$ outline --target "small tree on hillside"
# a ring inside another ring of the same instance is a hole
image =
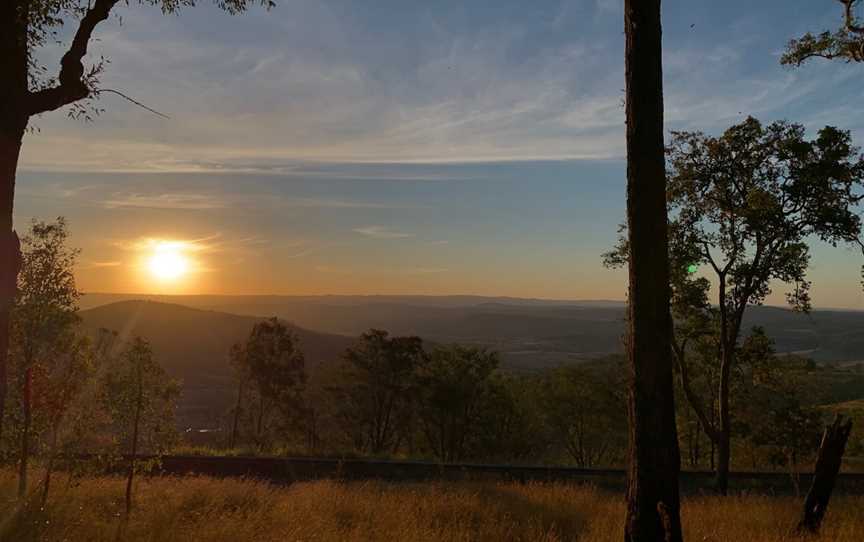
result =
[[[417,391],[419,398],[418,419],[427,443],[437,459],[443,462],[450,462],[463,459],[470,454],[478,436],[486,406],[495,394],[493,376],[499,364],[498,354],[482,349],[455,345],[447,348],[438,348],[429,356],[429,360],[418,368]]]
[[[274,317],[255,324],[242,350],[235,351],[241,375],[245,372],[250,385],[249,408],[254,426],[253,432],[255,443],[259,450],[264,449],[270,440],[268,435],[274,412],[280,412],[284,421],[301,414],[301,395],[306,379],[304,357],[298,346],[298,341],[295,334]]]
[[[609,463],[626,445],[626,433],[622,430],[626,423],[625,397],[620,391],[619,385],[598,371],[576,366],[558,368],[545,377],[541,399],[546,419],[557,440],[578,467],[587,468]]]
[[[128,454],[128,461],[125,506],[126,517],[131,512],[133,479],[137,470],[150,467],[149,463],[139,461],[137,456],[143,453],[160,454],[177,439],[174,416],[176,400],[180,390],[179,384],[168,377],[164,370],[155,360],[149,342],[136,336],[126,347],[119,356],[112,360],[105,373],[101,400],[102,406],[110,416],[111,430],[119,452]]]
[[[95,353],[89,339],[77,334],[78,329],[67,332],[63,347],[54,356],[50,365],[43,365],[41,371],[35,375],[34,386],[39,392],[34,399],[34,409],[44,421],[42,422],[48,433],[46,444],[47,461],[42,486],[42,507],[45,506],[58,454],[61,448],[74,448],[74,442],[84,437],[96,416],[93,411],[96,406],[92,400],[95,387]]]
[[[840,28],[834,31],[824,31],[816,36],[809,32],[800,38],[791,40],[787,45],[786,50],[781,59],[781,63],[786,65],[799,66],[810,58],[838,59],[848,62],[864,62],[864,25],[856,15],[856,9],[863,4],[858,0],[836,0],[842,5],[843,13],[843,23]]]
[[[751,117],[725,131],[721,137],[709,137],[701,133],[675,132],[668,150],[670,164],[668,198],[673,215],[669,226],[671,278],[674,294],[676,339],[674,348],[684,389],[688,389],[687,342],[706,334],[716,333],[718,371],[716,424],[710,422],[709,406],[688,392],[687,397],[708,434],[718,447],[717,488],[725,493],[729,473],[731,428],[730,389],[746,307],[764,302],[775,280],[793,286],[786,299],[795,310],[807,311],[810,307],[809,285],[805,275],[809,264],[808,240],[814,237],[833,244],[855,240],[860,232],[860,222],[854,210],[861,197],[858,193],[864,179],[864,160],[851,144],[850,133],[825,126],[812,141],[805,138],[804,126],[778,121],[766,127]],[[699,265],[706,266],[716,288],[716,306],[708,302],[710,281],[687,272]],[[609,265],[620,264],[629,250],[626,239],[620,242],[616,251],[605,256]]]
[[[415,371],[427,360],[420,337],[390,337],[387,331],[372,329],[361,336],[357,344],[347,349],[342,363],[339,368],[338,381],[330,385],[329,389],[337,405],[336,415],[343,430],[357,450],[377,454],[395,451],[409,435],[416,394]]]
[[[13,338],[12,349],[15,369],[18,410],[17,426],[20,439],[19,470],[19,497],[23,497],[27,489],[28,463],[39,427],[34,427],[34,410],[38,403],[48,406],[46,394],[50,392],[45,376],[62,370],[75,347],[78,317],[76,313],[79,293],[76,287],[73,273],[78,251],[67,247],[68,230],[64,219],[59,218],[54,222],[33,221],[29,233],[22,240],[23,265],[18,282],[18,290],[13,313]]]

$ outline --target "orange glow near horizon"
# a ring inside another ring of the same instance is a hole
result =
[[[145,291],[161,293],[184,293],[195,286],[192,280],[202,269],[200,262],[194,257],[194,253],[199,252],[202,248],[191,241],[172,239],[159,239],[149,238],[137,244],[136,250],[139,254],[138,264],[139,280]]]
[[[183,277],[189,270],[189,260],[184,251],[184,244],[179,242],[170,242],[165,241],[157,243],[154,247],[152,255],[148,258],[148,268],[152,276],[159,281],[168,282],[173,282]]]

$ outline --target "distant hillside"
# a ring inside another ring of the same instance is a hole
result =
[[[383,328],[397,334],[415,334],[436,342],[464,342],[484,344],[502,351],[507,366],[526,369],[588,359],[621,350],[621,339],[624,329],[625,305],[617,301],[560,301],[498,297],[459,296],[177,296],[164,298],[185,305],[236,314],[260,316],[276,315],[304,327],[344,335],[356,335],[371,327]],[[745,327],[760,325],[766,328],[780,352],[801,352],[818,360],[844,362],[864,360],[864,313],[853,311],[818,311],[805,315],[776,307],[750,307]],[[124,298],[118,294],[91,294],[84,297],[81,305],[88,306]]]
[[[171,376],[183,380],[183,397],[180,404],[181,421],[191,424],[204,425],[223,414],[232,394],[231,373],[227,355],[231,345],[244,339],[259,318],[191,308],[179,305],[146,301],[123,301],[81,311],[84,325],[91,330],[102,328],[112,329],[123,335],[145,337],[151,342],[156,358]],[[309,367],[337,359],[352,341],[350,337],[316,332],[294,326]]]

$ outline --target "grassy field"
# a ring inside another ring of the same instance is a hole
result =
[[[136,488],[135,508],[121,538],[125,541],[365,541],[591,541],[621,541],[624,512],[622,497],[585,486],[529,484],[408,484],[313,482],[279,488],[259,482],[191,477],[142,479]],[[0,539],[4,541],[116,541],[123,504],[123,480],[105,477],[71,483],[59,478],[44,510],[16,511],[14,475],[0,471]],[[798,499],[785,497],[739,496],[722,499],[717,497],[690,497],[684,501],[683,513],[687,540],[703,542],[776,542],[793,539],[788,535],[801,505]],[[864,541],[864,497],[838,497],[831,504],[822,536],[811,540],[845,542]]]

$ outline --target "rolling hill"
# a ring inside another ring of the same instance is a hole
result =
[[[621,350],[621,339],[624,329],[625,305],[617,301],[561,301],[469,296],[177,296],[160,298],[187,306],[249,316],[275,315],[307,328],[330,333],[354,336],[371,327],[386,329],[396,334],[416,334],[430,341],[474,343],[490,346],[502,352],[506,364],[527,369],[593,358]],[[864,313],[855,311],[818,310],[806,315],[777,307],[750,307],[744,329],[757,325],[763,326],[775,341],[778,352],[801,352],[819,361],[851,362],[864,360]],[[88,294],[82,301],[82,306],[91,306],[126,298],[121,294]]]
[[[91,329],[102,327],[149,338],[159,360],[172,376],[184,380],[184,396],[180,406],[181,421],[190,425],[209,426],[224,413],[234,395],[226,353],[232,344],[243,339],[257,320],[274,315],[293,323],[310,367],[338,358],[356,335],[372,327],[386,329],[395,334],[417,334],[431,343],[459,342],[490,347],[501,352],[503,368],[524,371],[600,358],[621,351],[621,337],[624,331],[624,304],[612,301],[568,302],[463,296],[435,297],[413,296],[200,296],[152,297],[149,301],[129,300],[118,294],[89,294],[82,300],[84,325]],[[864,359],[864,313],[848,311],[816,311],[807,316],[776,307],[751,307],[745,326],[762,325],[775,340],[778,352],[800,352],[820,361],[853,364]]]
[[[233,394],[232,375],[227,356],[230,346],[245,339],[254,324],[262,318],[192,308],[179,305],[140,300],[111,303],[80,312],[84,327],[94,331],[100,328],[115,330],[122,335],[146,337],[150,342],[157,359],[171,376],[183,381],[183,393],[178,408],[179,421],[184,425],[207,426],[224,413]],[[292,325],[298,337],[309,367],[337,359],[352,341],[351,337],[315,332]]]

